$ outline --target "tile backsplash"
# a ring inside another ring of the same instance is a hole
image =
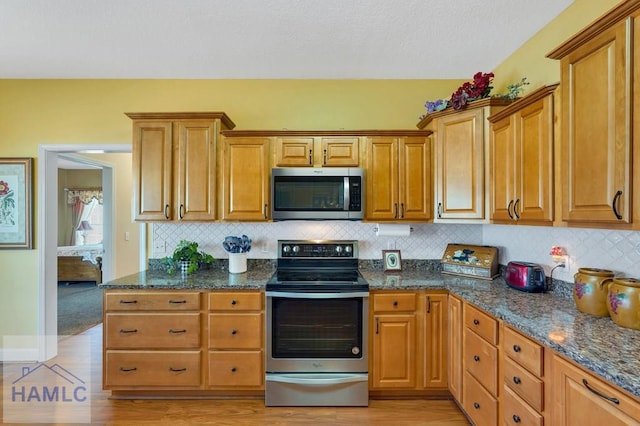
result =
[[[500,265],[513,260],[529,261],[543,265],[548,276],[553,264],[549,251],[553,245],[564,246],[569,256],[568,268],[559,268],[554,271],[553,278],[571,282],[579,267],[594,267],[614,270],[618,274],[640,278],[640,232],[574,228],[498,225],[432,224],[413,224],[409,237],[376,237],[376,224],[344,221],[287,221],[271,223],[181,223],[153,224],[151,234],[152,258],[167,256],[181,239],[196,240],[201,248],[217,258],[226,258],[227,254],[221,246],[224,236],[247,234],[253,241],[253,246],[248,258],[271,259],[276,258],[276,244],[278,239],[316,239],[359,240],[360,259],[380,259],[383,249],[399,249],[403,259],[440,259],[448,243],[461,243],[473,245],[490,245],[499,247]]]

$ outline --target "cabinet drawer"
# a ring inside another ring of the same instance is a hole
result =
[[[162,291],[156,292],[152,291],[136,292],[112,291],[105,292],[105,311],[156,311],[160,310],[173,311],[187,311],[200,309],[200,292],[184,292]]]
[[[200,346],[200,313],[187,313],[177,314],[169,313],[147,314],[129,314],[107,313],[105,317],[105,344],[107,349],[130,349],[195,348]]]
[[[505,356],[503,367],[504,381],[505,385],[509,386],[518,395],[529,403],[532,407],[538,411],[543,411],[544,391],[544,386],[543,381],[536,377],[524,368],[509,358]]]
[[[469,329],[464,329],[464,368],[471,374],[493,395],[497,395],[498,383],[497,371],[498,357],[498,353],[497,348],[493,346]]]
[[[497,320],[474,307],[465,303],[463,309],[463,321],[466,327],[474,331],[479,335],[492,344],[497,346],[498,340],[498,324]]]
[[[200,351],[105,351],[105,363],[104,384],[106,388],[121,386],[145,387],[149,386],[168,387],[196,387],[200,385],[201,377],[200,361],[201,357]]]
[[[502,400],[504,404],[502,408],[504,425],[525,426],[544,426],[544,418],[524,401],[517,396],[506,384],[504,387],[504,392]]]
[[[373,298],[373,312],[414,312],[417,306],[415,293],[392,293],[388,294],[375,294]]]
[[[262,349],[262,344],[263,327],[262,318],[262,313],[247,313],[239,314],[211,313],[209,316],[209,348],[216,349]]]
[[[209,310],[223,311],[263,310],[263,296],[261,292],[213,292],[209,294]]]
[[[507,355],[538,377],[542,377],[543,373],[543,348],[542,346],[508,327],[504,327],[504,350]]]
[[[492,395],[488,393],[486,389],[467,372],[465,374],[463,392],[464,409],[476,426],[496,426],[498,417],[498,402]]]
[[[209,353],[209,386],[222,386],[226,387],[243,386],[263,386],[264,377],[263,360],[263,351],[229,352],[213,351]]]

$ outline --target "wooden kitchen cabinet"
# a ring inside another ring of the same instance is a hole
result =
[[[499,322],[490,315],[467,303],[463,303],[463,347],[462,351],[463,375],[462,391],[463,395],[462,407],[475,425],[490,425],[494,426],[498,424],[500,390],[498,385],[499,371],[498,361],[499,327]]]
[[[489,118],[491,129],[489,145],[490,195],[490,219],[494,222],[536,224],[550,224],[554,219],[553,196],[553,123],[553,93],[558,84],[543,87],[522,98]]]
[[[625,2],[547,55],[560,61],[562,94],[561,135],[562,205],[562,219],[571,223],[630,223],[632,219],[632,137],[636,120],[632,116],[633,104],[637,102],[639,91],[634,92],[634,80],[638,75],[633,64],[638,60],[637,48],[638,38],[638,5],[633,2]]]
[[[354,136],[283,136],[275,138],[275,165],[278,167],[330,167],[334,166],[341,167],[358,167],[360,164],[360,137]]]
[[[269,159],[270,139],[266,137],[232,137],[224,135],[223,144],[223,176],[222,197],[223,201],[222,220],[229,221],[267,221],[270,216],[270,163]]]
[[[103,373],[103,388],[113,390],[150,389],[154,390],[177,389],[198,389],[202,385],[201,372],[201,332],[200,293],[192,291],[129,291],[109,290],[104,292]]]
[[[371,294],[371,321],[370,390],[374,396],[403,395],[446,395],[448,378],[447,373],[447,293],[437,291],[404,291],[400,292],[381,291]]]
[[[424,222],[432,219],[432,191],[431,142],[430,137],[409,137],[373,136],[368,139],[367,147],[366,206],[366,219],[374,221],[401,221]]]
[[[417,304],[417,294],[413,292],[403,292],[400,293],[372,294],[373,322],[371,329],[373,332],[370,375],[372,389],[387,388],[415,388],[417,379],[416,362],[417,324],[416,312]]]
[[[216,219],[217,197],[216,183],[217,169],[217,147],[221,130],[234,128],[234,123],[223,113],[126,113],[133,121],[133,137],[132,146],[134,219],[138,221],[210,221]]]
[[[601,379],[587,372],[573,363],[568,361],[559,355],[555,354],[552,360],[552,391],[553,396],[552,419],[551,424],[555,426],[584,425],[590,425],[623,426],[640,424],[640,401],[624,392],[610,385]]]
[[[432,130],[434,134],[435,154],[435,222],[452,220],[479,221],[486,221],[487,217],[486,213],[485,188],[487,165],[486,151],[489,138],[489,124],[486,119],[502,109],[509,102],[496,98],[488,98],[469,103],[466,108],[458,111],[448,108],[442,111],[429,114],[418,123],[418,127]]]
[[[547,388],[549,371],[547,351],[543,346],[523,335],[511,327],[505,326],[503,330],[502,352],[503,358],[503,391],[502,418],[505,425],[512,425],[529,424],[542,426],[549,410],[547,401],[549,394]]]
[[[264,389],[264,327],[263,294],[258,291],[249,291],[245,292],[217,292],[209,293],[208,298],[209,305],[208,324],[208,386],[213,389]]]
[[[462,351],[463,343],[463,333],[462,300],[452,294],[448,294],[448,320],[447,325],[448,333],[448,337],[447,341],[448,345],[447,359],[448,373],[448,388],[454,398],[459,404],[463,404],[463,395],[462,391],[463,379]]]

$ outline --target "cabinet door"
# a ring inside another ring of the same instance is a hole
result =
[[[359,167],[359,137],[322,137],[321,142],[322,166]]]
[[[516,161],[515,173],[516,195],[513,209],[515,218],[523,221],[546,222],[553,222],[553,216],[553,96],[548,96],[519,111],[516,115],[517,142],[515,155]]]
[[[163,121],[159,122],[141,121],[133,121],[133,138],[132,145],[134,220],[146,221],[171,219],[173,207],[171,203],[172,191],[172,123]]]
[[[399,185],[398,160],[398,143],[397,138],[391,137],[373,137],[369,139],[367,154],[367,167],[366,186],[367,190],[366,207],[366,218],[369,220],[390,220],[397,219],[399,215],[398,189]]]
[[[492,173],[491,185],[490,212],[490,219],[496,221],[511,221],[515,219],[513,212],[515,200],[515,184],[514,180],[515,172],[515,133],[514,118],[508,117],[493,124],[491,129],[490,140],[490,169]]]
[[[226,138],[224,144],[224,163],[223,167],[224,179],[224,195],[223,220],[243,221],[266,221],[269,216],[269,177],[270,173],[269,160],[269,139],[261,137],[248,138]]]
[[[415,388],[416,384],[415,354],[416,350],[416,318],[414,313],[404,315],[374,315],[374,331],[372,361],[372,385],[374,389],[381,388]]]
[[[217,126],[211,120],[178,122],[175,124],[176,130],[176,144],[178,151],[178,156],[175,165],[175,175],[177,179],[177,210],[174,217],[180,220],[190,220],[197,221],[216,220],[216,142]]]
[[[399,190],[399,218],[406,220],[418,220],[422,221],[431,219],[432,205],[431,195],[432,191],[431,168],[431,148],[430,139],[419,137],[408,137],[399,139],[399,163],[400,167]]]
[[[423,386],[427,388],[432,387],[447,388],[447,325],[448,321],[447,302],[447,294],[427,294],[425,297],[424,336],[425,340],[424,345],[424,371]]]
[[[448,321],[447,325],[448,333],[448,352],[447,356],[448,360],[448,383],[449,389],[455,400],[462,404],[463,403],[462,396],[462,376],[463,372],[462,359],[462,333],[463,329],[462,316],[462,304],[461,300],[449,294],[448,299]]]
[[[562,124],[563,219],[569,221],[586,222],[630,222],[631,195],[630,191],[630,144],[631,120],[628,95],[631,91],[629,46],[626,37],[626,22],[622,22],[602,32],[597,37],[576,49],[561,60],[562,102]]]
[[[313,155],[314,137],[282,137],[275,140],[275,165],[278,167],[309,167],[313,166]]]
[[[552,392],[553,398],[553,418],[551,423],[555,426],[590,425],[622,426],[624,425],[640,425],[640,404],[601,380],[559,357],[554,355],[552,364],[553,384]]]
[[[484,119],[484,108],[478,108],[449,115],[438,119],[436,140],[437,148],[437,181],[436,185],[437,197],[436,213],[438,219],[484,219]]]

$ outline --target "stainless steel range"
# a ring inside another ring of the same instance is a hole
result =
[[[278,244],[277,270],[266,285],[266,375],[265,402],[267,406],[368,406],[368,332],[369,286],[358,270],[358,241],[314,241],[280,240]]]

